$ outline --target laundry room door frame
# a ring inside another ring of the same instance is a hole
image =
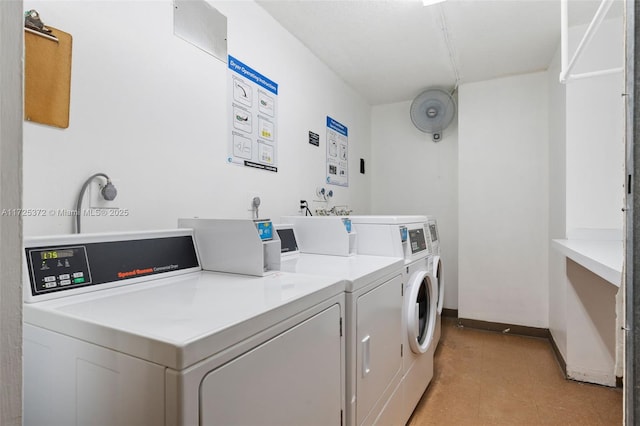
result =
[[[0,81],[0,168],[3,172],[0,176],[0,208],[3,212],[0,222],[0,337],[0,382],[2,386],[0,392],[0,424],[10,426],[22,425],[22,297],[21,274],[22,220],[19,214],[12,214],[22,208],[22,166],[23,84],[23,1],[0,1]]]
[[[638,21],[640,14],[640,2],[626,1],[626,17],[625,88],[626,110],[625,114],[626,164],[627,187],[625,206],[626,213],[625,258],[625,277],[624,281],[625,291],[626,325],[624,387],[625,408],[624,413],[626,425],[633,425],[640,421],[640,405],[636,401],[636,393],[640,391],[640,352],[636,350],[640,345],[640,330],[635,326],[640,324],[640,290],[636,292],[636,283],[640,283],[640,256],[634,256],[634,252],[640,254],[640,150],[636,141],[640,141],[640,110],[637,106],[637,99],[640,99],[640,86],[634,83],[640,79],[640,65],[637,50],[640,45],[640,25]]]

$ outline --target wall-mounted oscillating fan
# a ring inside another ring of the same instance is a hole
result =
[[[442,135],[442,131],[448,127],[454,119],[456,112],[456,107],[454,99],[449,92],[439,88],[432,88],[426,90],[416,97],[411,105],[410,112],[411,119],[414,125],[420,130],[426,133],[431,133],[434,142],[440,142]]]

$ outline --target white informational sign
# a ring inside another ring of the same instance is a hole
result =
[[[327,136],[326,140],[327,150],[327,160],[326,169],[327,174],[326,183],[337,185],[348,187],[348,131],[347,127],[327,115]]]
[[[277,172],[277,106],[278,84],[229,55],[228,60],[228,82],[230,105],[230,129],[228,162],[254,168]]]

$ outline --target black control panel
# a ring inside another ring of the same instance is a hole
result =
[[[191,236],[170,237],[68,245],[25,248],[32,295],[37,295],[87,286],[94,285],[199,267],[196,250]]]
[[[429,228],[431,237],[431,240],[434,242],[438,241],[438,237],[436,225],[434,224],[429,224]]]
[[[55,289],[60,289],[66,287],[74,287],[92,284],[92,280],[87,259],[86,247],[82,246],[68,246],[64,247],[54,247],[37,250],[30,250],[29,254],[30,266],[37,278],[34,289],[32,285],[32,294],[40,294]]]
[[[415,229],[409,230],[409,238],[411,245],[411,250],[413,254],[426,250],[427,246],[425,236],[424,229],[420,228],[421,229]]]
[[[298,251],[297,241],[295,237],[294,230],[290,228],[285,228],[281,229],[278,229],[277,232],[281,242],[281,253],[286,253],[291,252]]]

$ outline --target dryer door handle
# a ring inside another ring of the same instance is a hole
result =
[[[367,376],[371,370],[370,369],[370,336],[368,335],[361,340],[362,348],[362,376],[363,378]]]

